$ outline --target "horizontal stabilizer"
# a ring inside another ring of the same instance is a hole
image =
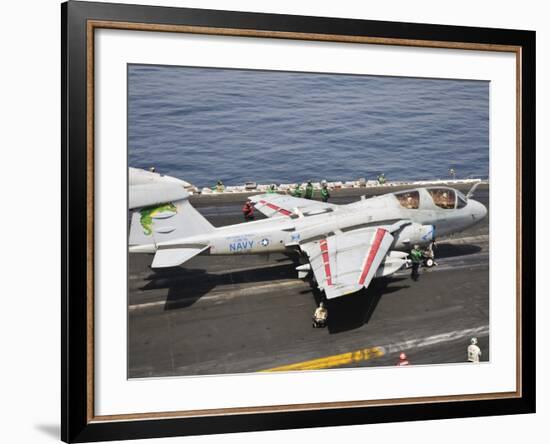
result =
[[[178,248],[171,248],[159,249],[155,254],[151,267],[154,268],[163,268],[179,266],[193,257],[206,250],[208,246],[195,248],[188,248],[184,247]]]

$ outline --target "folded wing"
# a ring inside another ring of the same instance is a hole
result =
[[[376,276],[388,275],[400,269],[406,262],[406,254],[397,252],[388,253],[394,238],[388,229],[383,227],[376,227],[363,230],[359,230],[331,235],[325,238],[302,244],[300,248],[307,254],[318,285],[325,293],[327,298],[331,299],[355,292],[369,285],[372,279]]]
[[[265,194],[253,196],[249,199],[253,202],[256,209],[268,217],[281,216],[287,216],[305,214],[319,214],[336,210],[339,206],[331,204],[317,201],[294,197],[288,195],[274,194]]]

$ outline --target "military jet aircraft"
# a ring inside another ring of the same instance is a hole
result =
[[[292,251],[302,253],[308,262],[297,267],[298,277],[303,278],[312,272],[318,287],[328,299],[338,298],[367,287],[373,278],[391,275],[407,264],[408,253],[414,245],[427,246],[439,236],[461,231],[482,220],[488,214],[485,206],[471,198],[475,185],[467,196],[452,188],[440,186],[412,189],[360,200],[346,205],[338,205],[277,194],[254,195],[251,199],[257,209],[269,218],[216,228],[211,225],[189,202],[187,193],[179,188],[179,200],[141,209],[132,215],[129,246],[130,253],[154,253],[152,269],[179,266],[198,254],[224,255],[263,254]]]

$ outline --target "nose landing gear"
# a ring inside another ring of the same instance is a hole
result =
[[[430,268],[436,265],[438,264],[435,260],[434,248],[435,246],[435,241],[433,241],[423,252],[423,265],[428,268]]]

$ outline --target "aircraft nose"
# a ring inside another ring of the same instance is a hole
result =
[[[487,208],[481,203],[477,201],[471,200],[470,203],[472,206],[472,215],[475,220],[482,220],[487,214]]]

